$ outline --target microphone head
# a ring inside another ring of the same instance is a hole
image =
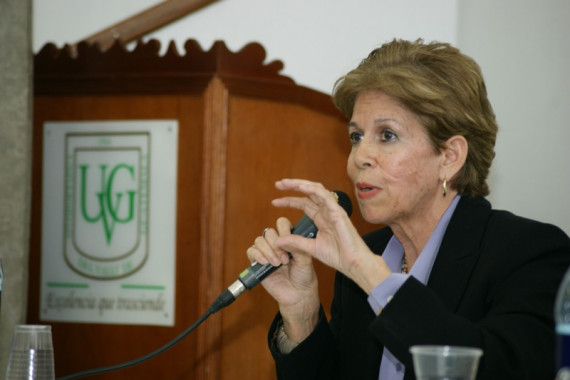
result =
[[[337,201],[340,206],[345,210],[349,217],[350,215],[351,217],[352,209],[352,204],[350,199],[347,194],[342,191],[338,190],[334,190],[333,192],[337,197]]]

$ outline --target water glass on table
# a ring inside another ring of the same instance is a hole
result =
[[[17,325],[15,328],[11,346],[6,375],[6,380],[52,380],[55,378],[54,373],[54,364],[51,326],[45,325]]]
[[[413,346],[409,349],[412,354],[414,370],[418,380],[474,380],[476,376],[479,360],[483,353],[482,349],[468,347],[421,345],[419,346]]]

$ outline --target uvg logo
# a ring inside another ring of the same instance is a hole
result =
[[[150,173],[148,167],[149,135],[144,133],[138,134],[132,133],[127,135],[115,134],[104,135],[92,134],[75,134],[67,136],[66,187],[66,207],[65,216],[66,230],[65,258],[69,266],[77,272],[85,276],[103,279],[112,279],[126,276],[140,269],[148,257],[148,190]]]
[[[101,222],[104,230],[107,245],[111,244],[114,229],[116,223],[128,223],[133,220],[135,211],[135,202],[136,190],[118,191],[114,188],[114,181],[119,171],[126,171],[127,175],[133,180],[135,179],[135,167],[122,163],[115,166],[111,171],[108,177],[106,175],[107,165],[100,165],[101,179],[101,189],[96,194],[100,211],[94,215],[89,215],[89,211],[87,205],[87,182],[89,165],[80,165],[81,188],[80,195],[81,212],[84,219],[90,223],[96,223]],[[121,202],[124,196],[128,197],[127,201],[128,205],[124,216],[118,215],[121,208]]]

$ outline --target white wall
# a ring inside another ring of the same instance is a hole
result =
[[[490,176],[491,194],[489,198],[496,208],[504,208],[532,218],[557,224],[570,234],[570,117],[570,21],[570,2],[566,0],[468,0],[460,2],[458,44],[465,52],[475,58],[481,66],[487,82],[489,96],[498,118],[499,130],[495,159]]]
[[[206,51],[215,40],[223,40],[230,49],[236,51],[249,42],[260,42],[267,50],[267,61],[282,60],[286,66],[282,73],[291,77],[299,84],[329,93],[336,79],[354,66],[376,46],[395,37],[411,39],[440,40],[455,44],[481,64],[500,125],[497,153],[490,180],[492,194],[489,198],[496,208],[507,208],[519,214],[557,224],[570,234],[570,154],[565,146],[570,139],[569,129],[565,128],[570,116],[569,88],[570,46],[570,4],[567,0],[443,0],[360,0],[356,1],[336,0],[220,0],[145,37],[160,39],[164,49],[170,40],[175,40],[181,54],[186,39],[196,39]],[[34,52],[38,51],[47,41],[59,46],[77,41],[158,2],[154,0],[100,0],[91,2],[72,0],[34,0]]]

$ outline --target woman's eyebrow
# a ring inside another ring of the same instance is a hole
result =
[[[374,125],[377,125],[383,123],[387,121],[391,121],[396,123],[398,124],[402,124],[395,119],[391,118],[379,118],[374,120]],[[352,127],[359,127],[358,123],[354,121],[350,121],[347,125],[347,128]]]

